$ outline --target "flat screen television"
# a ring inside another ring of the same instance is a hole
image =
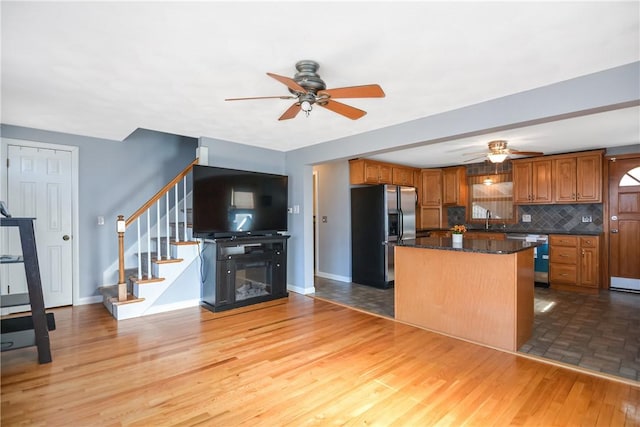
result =
[[[253,235],[268,235],[287,230],[288,184],[288,177],[284,175],[271,174],[199,165],[193,165],[193,232],[196,237],[217,238]]]

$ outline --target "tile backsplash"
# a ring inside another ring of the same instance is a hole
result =
[[[580,204],[530,205],[523,205],[518,207],[518,224],[505,224],[504,230],[512,232],[566,232],[578,234],[583,233],[601,233],[603,228],[603,204]],[[458,224],[465,223],[465,207],[449,207],[448,212],[448,227]],[[531,222],[522,222],[522,215],[531,215]],[[582,223],[582,216],[591,216],[592,222]],[[483,224],[475,223],[470,228],[481,228]],[[494,224],[493,229],[503,226]]]

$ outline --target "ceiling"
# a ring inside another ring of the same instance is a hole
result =
[[[612,2],[455,2],[367,2],[215,1],[181,2],[2,2],[2,123],[122,141],[139,127],[197,138],[201,136],[286,151],[402,123],[640,60],[640,3],[636,1]],[[470,157],[462,154],[483,151],[491,139],[508,139],[510,148],[550,153],[640,143],[639,108],[630,108],[406,150],[376,155],[379,159],[422,167],[460,163]],[[378,83],[385,90],[386,98],[340,100],[369,113],[356,122],[317,106],[307,118],[301,113],[294,120],[277,121],[293,101],[276,99],[225,102],[224,98],[290,95],[284,85],[266,75],[266,71],[292,77],[296,61],[309,58],[320,63],[319,73],[329,88]]]

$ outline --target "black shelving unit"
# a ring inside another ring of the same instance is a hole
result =
[[[17,317],[12,317],[1,320],[1,352],[32,346],[37,346],[39,364],[52,362],[48,330],[55,330],[55,321],[53,313],[46,313],[44,304],[33,222],[36,218],[0,218],[0,227],[18,227],[23,255],[0,255],[0,263],[22,263],[25,269],[28,293],[4,295],[0,298],[0,308],[30,305],[32,315]]]
[[[201,305],[210,310],[216,312],[272,300],[287,297],[286,282],[287,240],[290,236],[280,235],[259,236],[206,240],[202,254],[203,264],[202,270],[203,274],[201,294]]]

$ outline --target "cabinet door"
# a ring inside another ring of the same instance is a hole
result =
[[[599,287],[600,282],[599,277],[599,238],[594,236],[592,237],[580,237],[580,254],[581,258],[580,273],[580,285],[588,287]]]
[[[420,227],[418,227],[422,229],[435,228],[441,228],[441,207],[422,207],[420,210]]]
[[[524,162],[513,162],[513,169],[512,167],[514,204],[528,204],[532,202],[531,186],[532,172],[532,164],[529,160]]]
[[[422,206],[440,206],[442,198],[442,171],[438,169],[439,170],[423,170],[421,174],[422,188]]]
[[[413,170],[408,168],[397,167],[393,167],[392,172],[393,177],[392,182],[394,185],[409,186],[414,186],[413,175]]]
[[[380,178],[380,168],[378,164],[364,163],[364,179],[366,183],[371,183],[375,184],[379,182]]]
[[[598,262],[599,252],[597,248],[583,247],[581,250],[580,284],[581,286],[592,287],[599,287],[598,272]]]
[[[378,182],[381,184],[392,184],[392,167],[388,165],[381,165],[383,164],[379,165],[379,178]]]
[[[576,200],[579,202],[600,203],[602,200],[601,194],[602,182],[602,156],[598,154],[577,157],[576,162],[576,180],[577,186],[576,191],[577,195]]]
[[[542,161],[532,161],[532,182],[533,200],[534,202],[543,204],[552,202],[552,186],[551,182],[552,170],[552,164],[551,160],[546,160]]]
[[[452,168],[445,168],[442,172],[442,186],[443,198],[442,196],[443,205],[466,206],[467,202],[467,194],[466,171],[466,167],[456,167]]]
[[[564,202],[575,202],[576,198],[576,158],[563,158],[554,160],[553,161],[554,198],[555,202],[563,203]]]

